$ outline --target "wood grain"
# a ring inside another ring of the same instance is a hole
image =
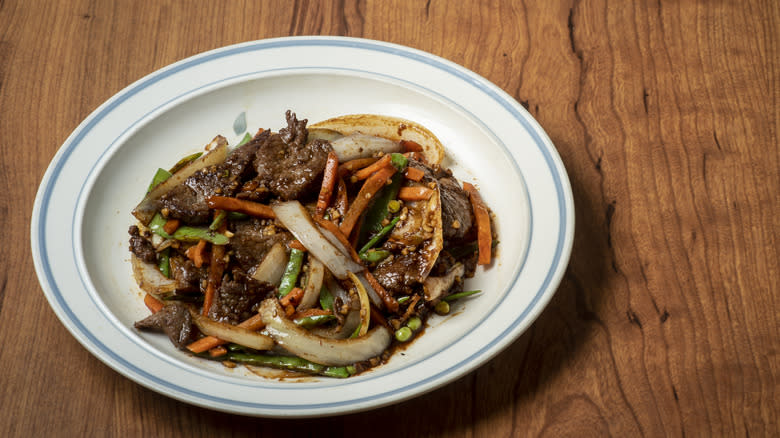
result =
[[[779,278],[780,172],[778,167],[780,6],[775,1],[462,1],[239,1],[201,2],[145,0],[132,2],[0,0],[0,131],[2,135],[0,227],[9,238],[0,247],[0,388],[0,436],[214,436],[249,434],[268,436],[435,436],[460,437],[567,436],[777,436]],[[141,387],[102,364],[71,337],[48,306],[34,273],[28,236],[32,205],[40,179],[60,144],[92,110],[122,88],[157,69],[191,55],[230,44],[270,37],[313,34],[364,37],[407,45],[447,58],[486,77],[520,101],[550,134],[570,174],[576,205],[576,235],[570,266],[550,306],[521,338],[480,369],[453,383],[418,398],[368,412],[302,422],[241,417],[189,406]]]

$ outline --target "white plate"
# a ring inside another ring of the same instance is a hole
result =
[[[567,264],[573,237],[573,203],[569,182],[557,152],[543,130],[515,100],[487,80],[449,61],[406,47],[362,39],[319,37],[262,40],[223,48],[188,58],[151,74],[122,90],[94,111],[66,140],[52,161],[40,185],[32,214],[31,235],[34,260],[40,283],[54,311],[74,337],[103,362],[138,383],[175,399],[218,410],[251,415],[287,417],[322,416],[374,408],[416,396],[452,381],[480,366],[516,339],[530,325],[553,295]],[[217,134],[223,134],[234,144],[244,132],[234,132],[234,120],[245,112],[248,130],[284,127],[284,110],[291,109],[312,122],[348,113],[375,113],[402,117],[422,123],[439,137],[453,161],[447,162],[459,179],[475,182],[496,216],[500,242],[495,265],[471,279],[468,287],[484,289],[480,297],[458,301],[450,317],[433,319],[424,335],[382,367],[346,380],[314,378],[296,382],[262,379],[241,368],[232,369],[176,351],[163,335],[136,332],[131,324],[148,314],[130,274],[127,227],[133,222],[130,213],[157,167],[168,167],[184,154],[198,150]]]

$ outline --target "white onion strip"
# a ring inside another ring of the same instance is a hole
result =
[[[209,336],[213,336],[222,340],[258,350],[268,350],[274,347],[274,342],[272,338],[245,328],[237,326],[214,321],[194,311],[190,311],[194,322],[200,331]]]
[[[313,307],[318,301],[323,282],[325,271],[324,265],[315,257],[310,256],[307,275],[307,282],[304,290],[304,294],[296,310],[305,310]]]
[[[284,273],[287,260],[287,256],[284,247],[281,243],[275,243],[272,247],[266,254],[262,261],[256,268],[251,277],[256,280],[268,283],[274,286],[278,286]]]
[[[359,158],[374,156],[377,152],[389,153],[401,151],[400,143],[385,138],[359,133],[355,133],[332,140],[330,143],[334,151],[338,157],[340,163]]]
[[[324,264],[335,277],[342,280],[347,278],[347,272],[361,272],[364,268],[352,260],[331,244],[321,233],[306,209],[296,200],[275,204],[271,206],[277,218],[301,243],[307,250]]]
[[[314,335],[301,328],[284,316],[284,312],[276,299],[267,299],[261,305],[259,312],[266,326],[265,330],[281,347],[298,356],[319,364],[335,366],[344,366],[367,360],[380,355],[390,345],[392,336],[389,330],[383,326],[379,325],[375,327],[364,336],[352,339],[329,339]]]

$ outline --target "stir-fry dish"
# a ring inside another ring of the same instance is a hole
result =
[[[287,110],[287,126],[275,132],[262,129],[233,148],[219,135],[200,153],[185,157],[168,170],[158,169],[143,199],[133,211],[137,224],[129,227],[131,259],[135,278],[145,295],[144,302],[153,314],[135,323],[137,329],[163,331],[178,349],[231,366],[240,363],[332,377],[349,377],[386,361],[397,347],[419,336],[430,313],[448,314],[450,302],[481,292],[464,290],[464,279],[474,276],[477,265],[490,265],[496,239],[490,211],[473,185],[459,182],[441,164],[445,150],[431,132],[415,122],[375,115],[349,115],[310,125]]]

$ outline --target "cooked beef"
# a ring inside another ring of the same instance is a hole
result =
[[[295,238],[290,233],[275,227],[271,222],[252,218],[244,221],[235,222],[231,231],[234,233],[228,245],[228,251],[232,252],[232,257],[243,270],[248,272],[259,264],[273,245],[277,243],[281,243],[285,245]]]
[[[440,191],[440,195],[442,211],[443,238],[446,240],[456,240],[461,239],[467,234],[473,223],[473,216],[471,204],[467,194],[459,185],[455,179],[450,176],[438,179]]]
[[[208,313],[209,318],[219,321],[236,324],[249,318],[255,314],[261,301],[274,295],[276,288],[268,283],[256,281],[239,270],[234,270],[232,280],[225,277],[215,295],[214,301]]]
[[[152,243],[141,235],[138,227],[134,225],[129,228],[130,239],[129,242],[129,248],[132,253],[141,260],[148,263],[157,263],[157,254]]]
[[[288,128],[281,129],[279,134],[271,134],[261,143],[256,155],[254,165],[257,172],[257,184],[266,187],[270,192],[284,200],[300,199],[313,192],[317,186],[316,182],[321,176],[324,170],[328,154],[332,149],[329,143],[314,139],[310,144],[305,144],[308,133],[305,127],[307,120],[299,121],[288,112]]]
[[[171,277],[177,281],[177,292],[188,292],[199,291],[202,280],[206,279],[208,275],[207,268],[203,267],[199,268],[190,260],[182,256],[171,257]]]
[[[164,306],[161,310],[134,324],[135,328],[159,331],[165,332],[176,347],[182,349],[187,345],[197,339],[199,331],[194,324],[190,313],[186,305],[178,302],[170,302]]]
[[[251,163],[260,144],[268,135],[258,134],[255,140],[249,142],[233,151],[228,157],[225,162],[202,169],[196,172],[179,185],[161,197],[158,208],[167,212],[167,217],[181,220],[188,224],[205,224],[211,221],[211,212],[206,202],[207,198],[214,195],[231,196],[240,188],[243,179],[251,176],[253,171]]]
[[[416,284],[421,283],[424,278],[421,271],[426,264],[422,254],[418,252],[409,252],[411,253],[397,255],[391,259],[387,259],[379,264],[372,274],[381,285],[392,294],[403,293]]]

